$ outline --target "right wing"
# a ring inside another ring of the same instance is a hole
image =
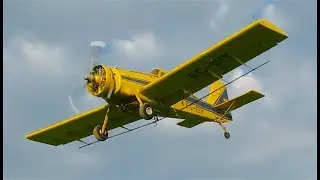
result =
[[[77,115],[65,120],[42,129],[30,133],[26,135],[26,138],[35,141],[47,144],[56,146],[69,143],[91,135],[92,135],[94,127],[97,125],[102,124],[106,113],[106,106],[102,106],[87,112]],[[140,119],[138,113],[122,112],[116,108],[112,108],[108,113],[108,120],[107,129],[109,130],[117,128],[130,123],[136,121]]]
[[[275,46],[280,42],[287,38],[286,33],[271,23],[265,20],[259,20],[252,23],[243,29],[192,58],[183,64],[175,68],[158,79],[144,87],[140,92],[142,98],[147,101],[155,101],[167,105],[172,105],[209,85],[219,79],[225,74],[238,67],[255,57]]]

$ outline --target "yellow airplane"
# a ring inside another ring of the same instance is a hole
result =
[[[108,131],[117,128],[126,128],[123,126],[141,119],[150,120],[159,117],[164,117],[184,119],[176,125],[191,128],[205,122],[217,122],[223,129],[225,138],[230,138],[230,135],[223,123],[232,122],[231,111],[265,96],[257,91],[252,90],[240,96],[230,100],[227,93],[226,84],[222,81],[223,75],[240,66],[257,56],[268,50],[287,38],[286,33],[277,26],[266,20],[261,19],[253,22],[234,34],[183,63],[172,70],[167,72],[160,68],[156,68],[150,73],[137,72],[104,65],[95,65],[89,75],[85,77],[87,90],[90,94],[104,99],[108,104],[86,112],[82,113],[70,118],[42,129],[27,134],[25,138],[35,141],[55,146],[62,145],[75,141],[84,141],[80,140],[93,134],[98,142],[108,140]],[[198,98],[193,94],[210,85],[211,83],[210,91],[206,101]]]

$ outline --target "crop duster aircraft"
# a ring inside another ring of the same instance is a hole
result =
[[[138,72],[104,65],[95,65],[85,79],[87,91],[92,95],[102,98],[108,103],[105,105],[77,115],[60,122],[26,135],[27,139],[55,146],[62,145],[75,141],[85,142],[80,139],[93,135],[98,140],[94,142],[104,141],[108,139],[108,131],[117,128],[124,128],[131,131],[124,126],[141,119],[149,120],[154,119],[159,121],[158,117],[184,119],[176,125],[191,128],[205,122],[217,122],[223,129],[225,138],[230,138],[230,135],[223,123],[233,122],[231,111],[265,96],[257,91],[252,90],[244,94],[233,99],[229,99],[227,92],[226,85],[223,81],[223,75],[240,66],[257,56],[274,47],[287,38],[286,33],[281,29],[267,20],[261,19],[251,23],[239,31],[188,60],[184,63],[167,72],[159,68],[154,69],[151,73]],[[210,85],[211,86],[206,100],[199,99],[193,94]]]

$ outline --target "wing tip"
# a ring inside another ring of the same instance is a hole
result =
[[[58,146],[62,144],[63,143],[59,143],[52,141],[45,140],[40,137],[40,138],[36,136],[34,135],[36,134],[30,133],[26,135],[25,134],[25,138],[32,141],[40,143],[54,146]]]
[[[283,35],[285,40],[288,36],[287,32],[286,32],[278,26],[273,23],[270,21],[266,19],[261,19],[257,20],[257,22],[258,23],[269,29],[278,33],[282,35],[282,37]]]
[[[252,93],[257,96],[258,99],[265,97],[265,95],[256,90],[251,90],[247,93],[251,94]]]
[[[38,133],[39,135],[39,129],[38,131],[34,131],[29,133],[25,135],[25,138],[30,140],[34,140],[34,138]]]
[[[26,133],[25,138],[31,140],[31,138],[29,134],[27,134]]]
[[[26,139],[33,140],[36,134],[36,132],[31,132],[25,135],[25,137]]]

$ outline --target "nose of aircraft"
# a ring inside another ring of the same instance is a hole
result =
[[[84,79],[88,82],[93,82],[94,78],[94,76],[92,75],[87,75],[89,76],[85,76]]]
[[[96,75],[89,75],[84,78],[88,83],[98,83],[99,84],[100,83],[102,78],[100,77],[102,76]]]

